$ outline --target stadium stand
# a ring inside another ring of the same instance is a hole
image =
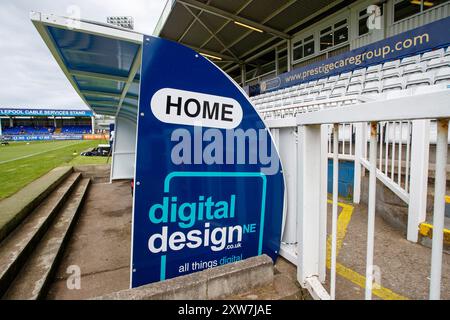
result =
[[[62,134],[60,135],[83,134],[91,134],[92,130],[91,126],[87,125],[68,125],[61,128],[56,128],[52,126],[48,127],[48,126],[44,127],[26,126],[16,126],[3,128],[3,135],[7,136],[7,135],[11,136],[18,135],[49,135],[56,134],[54,135]]]
[[[415,94],[422,87],[443,87],[450,83],[450,46],[444,50],[443,48],[404,58],[400,60],[395,60],[344,73],[304,83],[287,88],[258,95],[250,98],[257,110],[261,112],[265,118],[271,118],[276,114],[283,117],[288,114],[293,116],[297,113],[311,111],[324,107],[331,107],[354,102],[364,99],[380,99],[393,96],[392,91],[406,91],[402,94]]]
[[[41,135],[50,134],[54,133],[55,129],[54,127],[42,127],[22,126],[16,126],[12,127],[8,127],[3,129],[3,134],[6,135],[21,135],[19,134],[34,135],[38,134]]]
[[[61,129],[61,133],[64,134],[90,134],[91,132],[91,127],[88,125],[81,125],[77,126],[75,125],[72,125],[68,126],[63,126]]]

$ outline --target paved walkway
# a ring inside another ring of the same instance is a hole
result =
[[[90,189],[79,219],[65,252],[62,262],[57,272],[55,281],[51,284],[47,299],[85,299],[120,290],[129,288],[130,243],[131,235],[131,222],[132,212],[131,205],[132,201],[129,182],[116,182],[112,184],[106,183],[95,183],[91,185]],[[69,290],[66,285],[69,274],[65,272],[70,265],[79,266],[81,273],[81,288]]]
[[[418,244],[412,243],[406,240],[406,236],[403,231],[396,229],[387,224],[381,217],[376,216],[375,225],[375,240],[374,263],[378,268],[381,287],[373,291],[373,299],[428,299],[429,291],[429,281],[431,257],[431,249]],[[338,229],[338,248],[336,294],[336,299],[364,299],[365,269],[367,225],[367,207],[363,205],[352,206],[341,203],[339,208]],[[443,259],[441,299],[450,299],[450,258],[449,254],[444,254]],[[329,205],[328,229],[329,235],[331,228],[331,205]],[[325,288],[329,289],[328,280]],[[327,278],[329,280],[329,268]]]

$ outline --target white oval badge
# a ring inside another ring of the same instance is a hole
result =
[[[238,126],[242,120],[243,114],[241,105],[235,100],[231,98],[188,91],[168,88],[164,88],[157,91],[153,96],[151,100],[151,109],[156,118],[163,122],[167,123],[228,129],[232,129]]]

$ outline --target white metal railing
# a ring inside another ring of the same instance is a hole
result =
[[[368,223],[366,269],[366,298],[371,299],[372,292],[375,201],[376,179],[378,179],[409,203],[408,220],[408,240],[417,241],[419,223],[423,221],[426,205],[428,174],[428,151],[430,119],[438,119],[437,142],[434,216],[433,221],[435,238],[433,235],[430,299],[439,299],[442,262],[442,243],[444,215],[448,121],[450,117],[450,90],[380,101],[375,101],[337,108],[323,108],[316,112],[297,113],[295,117],[267,120],[267,124],[277,136],[277,142],[283,161],[284,149],[297,150],[294,163],[283,163],[283,169],[290,182],[287,186],[288,202],[292,195],[296,195],[296,201],[288,206],[288,215],[296,226],[296,250],[282,245],[281,254],[297,264],[299,282],[310,291],[314,297],[323,299],[334,298],[336,289],[336,238],[338,161],[344,157],[352,158],[355,162],[354,202],[359,202],[361,172],[366,168],[369,172]],[[327,293],[321,284],[325,281],[326,259],[327,162],[329,157],[333,158],[333,178],[331,266],[330,293]],[[282,138],[284,134],[296,135],[296,138],[288,143]],[[292,212],[299,212],[293,215],[298,219],[292,219]],[[296,183],[291,183],[294,174]]]
[[[379,142],[378,151],[377,178],[390,189],[402,200],[409,205],[409,189],[410,171],[411,165],[410,160],[411,132],[412,122],[408,121],[399,121],[397,122],[380,122],[377,129],[378,135],[377,139]],[[364,167],[369,169],[369,162],[366,155],[361,162]]]
[[[430,140],[435,143],[436,132],[430,129],[430,120],[415,120],[413,121],[388,121],[380,122],[377,129],[379,145],[377,153],[378,159],[376,178],[407,204],[409,209],[407,239],[414,242],[418,242],[417,226],[426,219],[426,201],[428,174],[428,147]],[[353,203],[360,203],[361,181],[365,171],[370,169],[368,157],[368,143],[371,129],[367,123],[340,123],[339,127],[338,142],[338,156],[339,160],[355,161],[355,171],[353,197]],[[333,125],[324,125],[328,141],[328,159],[333,158]],[[297,113],[281,108],[275,108],[279,113],[277,119],[283,119],[293,118]],[[415,148],[411,149],[411,142],[414,138]],[[319,111],[315,109],[309,109],[305,112]],[[284,116],[279,116],[282,110]],[[412,184],[412,191],[409,190]],[[267,120],[271,121],[270,116]],[[361,163],[362,168],[358,167]],[[413,154],[411,158],[411,150]]]

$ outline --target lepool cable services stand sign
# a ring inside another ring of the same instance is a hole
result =
[[[275,259],[280,245],[284,192],[284,181],[279,156],[268,130],[242,90],[225,74],[213,64],[197,53],[179,44],[162,39],[144,36],[138,123],[134,203],[133,212],[131,286],[135,287],[229,263],[265,253]]]

